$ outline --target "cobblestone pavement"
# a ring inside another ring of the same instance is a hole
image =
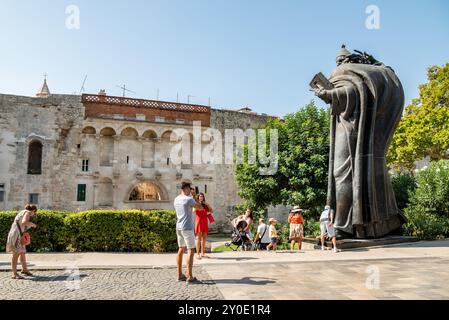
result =
[[[236,265],[227,265],[225,269],[221,266],[215,265],[210,265],[205,268],[218,286],[225,299],[246,299],[255,300],[262,299],[273,300],[277,299],[296,300],[337,299],[342,300],[355,299],[360,300],[383,299],[449,299],[449,258],[414,258],[412,259],[388,259],[380,260],[309,262],[256,264]]]
[[[92,299],[104,300],[115,299],[143,300],[147,299],[172,300],[198,299],[202,300],[223,299],[223,297],[208,275],[202,268],[196,267],[193,274],[202,280],[205,284],[188,284],[176,281],[177,274],[175,269],[125,269],[103,270],[78,270],[33,271],[35,277],[29,277],[25,280],[12,280],[10,272],[0,272],[0,299],[13,299],[66,300],[75,299],[79,300]]]
[[[97,299],[101,300],[116,299],[160,299],[181,300],[196,299],[200,300],[221,299],[245,300],[274,299],[299,300],[330,299],[449,299],[449,258],[443,257],[360,260],[344,260],[305,262],[271,262],[267,263],[239,262],[224,265],[212,264],[194,267],[195,275],[205,283],[190,286],[176,281],[176,270],[172,268],[139,269],[127,268],[114,269],[34,271],[35,276],[24,280],[12,280],[10,272],[0,272],[0,299]]]

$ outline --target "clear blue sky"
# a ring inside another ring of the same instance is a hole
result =
[[[0,0],[0,35],[2,42],[0,53],[0,93],[34,95],[42,82],[43,74],[47,72],[50,90],[54,93],[73,93],[80,90],[83,78],[87,74],[86,91],[93,94],[104,88],[111,95],[122,95],[117,85],[125,84],[136,93],[132,97],[155,99],[158,87],[161,100],[175,101],[178,91],[181,100],[186,102],[188,94],[195,96],[190,102],[206,104],[210,95],[213,108],[237,108],[246,104],[256,111],[281,116],[294,111],[315,97],[308,91],[310,79],[320,70],[328,76],[335,66],[335,56],[343,42],[351,49],[365,50],[395,69],[404,84],[407,102],[418,95],[418,85],[426,81],[426,68],[432,64],[440,65],[449,62],[449,1],[379,1],[334,1],[190,0],[132,0],[128,1],[100,0]],[[380,10],[380,30],[365,29],[366,6],[376,4]],[[80,30],[66,29],[66,5],[75,4],[80,8]]]

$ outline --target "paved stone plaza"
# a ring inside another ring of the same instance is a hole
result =
[[[211,259],[195,260],[195,276],[204,281],[204,284],[190,285],[176,281],[175,254],[123,254],[101,253],[57,254],[28,254],[29,266],[36,277],[18,281],[10,279],[9,263],[10,255],[0,253],[0,299],[20,299],[25,297],[31,299],[190,299],[210,300],[215,299],[243,299],[248,300],[269,299],[291,299],[295,300],[310,299],[449,299],[449,240],[444,240],[348,250],[335,254],[330,251],[310,250],[299,252],[227,252],[210,254]]]
[[[162,269],[124,269],[102,270],[80,270],[76,272],[65,270],[39,271],[34,272],[34,277],[29,277],[25,280],[18,281],[10,279],[10,272],[0,272],[0,299],[65,300],[75,299],[80,300],[90,299],[109,300],[120,300],[124,299],[135,300],[189,300],[194,299],[205,300],[224,299],[216,285],[211,282],[206,272],[200,268],[195,268],[197,276],[204,280],[204,284],[189,285],[184,282],[176,281],[176,270],[172,268]]]
[[[226,299],[247,299],[254,300],[261,299],[274,300],[278,299],[299,300],[335,299],[342,300],[355,299],[359,300],[386,299],[449,299],[449,259],[397,259],[399,260],[347,261],[334,261],[330,263],[323,262],[278,264],[272,263],[264,265],[256,264],[248,265],[243,268],[237,265],[228,266],[226,274],[218,267],[207,267],[208,272]],[[377,270],[379,276],[377,283],[375,278]]]

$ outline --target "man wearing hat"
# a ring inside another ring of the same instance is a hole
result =
[[[303,230],[304,220],[302,214],[302,212],[299,206],[295,206],[291,211],[288,218],[288,222],[290,225],[290,229],[289,238],[291,242],[291,249],[293,252],[296,241],[298,244],[298,249],[301,250],[302,246]]]
[[[277,245],[278,241],[278,236],[277,231],[275,227],[275,225],[277,222],[277,220],[273,218],[270,218],[269,221],[270,226],[269,229],[270,243],[267,248],[267,250],[273,249],[271,250],[276,250]]]

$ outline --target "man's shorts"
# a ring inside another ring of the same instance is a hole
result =
[[[192,249],[196,248],[195,235],[193,230],[178,230],[176,231],[178,243],[179,248],[183,248]]]
[[[333,224],[329,226],[329,221],[325,221],[320,223],[321,236],[328,235],[328,237],[332,238],[335,237],[335,230]]]
[[[271,240],[271,244],[276,245],[278,242],[278,238],[277,237],[273,237],[269,240]]]

